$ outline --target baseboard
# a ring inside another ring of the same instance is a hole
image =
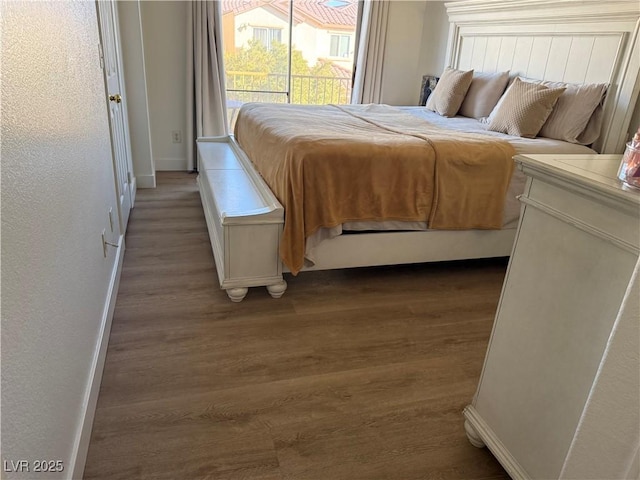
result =
[[[145,189],[146,188],[156,188],[156,179],[155,174],[151,175],[136,175],[137,184],[137,188]]]
[[[155,158],[154,161],[156,171],[187,171],[188,167],[187,158]]]
[[[83,477],[95,412],[106,356],[112,321],[114,313],[125,249],[124,236],[121,236],[111,277],[101,322],[101,326],[90,371],[89,381],[85,393],[81,416],[82,420],[77,432],[70,461],[69,479],[79,479]]]

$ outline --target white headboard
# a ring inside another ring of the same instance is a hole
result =
[[[449,66],[487,72],[510,70],[512,75],[519,75],[532,78],[573,83],[609,83],[602,133],[594,148],[602,153],[621,153],[629,135],[628,128],[640,88],[640,3],[636,0],[463,0],[446,3],[450,26],[447,56]]]

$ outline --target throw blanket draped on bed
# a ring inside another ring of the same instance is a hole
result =
[[[512,173],[514,149],[507,142],[480,135],[448,131],[386,105],[312,106],[261,104],[245,104],[239,112],[235,132],[236,139],[285,209],[285,223],[279,253],[285,265],[295,274],[304,266],[305,239],[321,227],[332,227],[346,222],[368,220],[428,221],[429,229],[501,229],[504,200]]]

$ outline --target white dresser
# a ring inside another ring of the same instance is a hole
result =
[[[555,479],[560,478],[638,478],[638,450],[640,426],[640,321],[638,263],[640,247],[640,192],[622,186],[616,176],[621,157],[617,155],[521,155],[515,157],[518,166],[529,178],[522,200],[522,214],[478,388],[472,403],[464,411],[466,432],[472,444],[479,447],[487,445],[513,478]]]

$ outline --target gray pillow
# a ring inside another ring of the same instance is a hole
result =
[[[473,77],[473,70],[465,71],[458,70],[447,67],[441,77],[432,93],[429,97],[426,104],[426,108],[439,114],[446,117],[452,117],[456,115],[464,99]]]
[[[539,136],[556,139],[572,143],[585,144],[593,143],[598,137],[593,135],[582,136],[595,111],[602,102],[608,88],[608,84],[571,84],[560,82],[553,82],[543,81],[542,85],[552,88],[565,87],[565,91],[559,98],[551,113],[540,131]]]
[[[509,71],[504,72],[488,73],[478,72],[474,73],[472,81],[458,113],[466,117],[478,119],[489,115],[504,92],[509,80]]]

